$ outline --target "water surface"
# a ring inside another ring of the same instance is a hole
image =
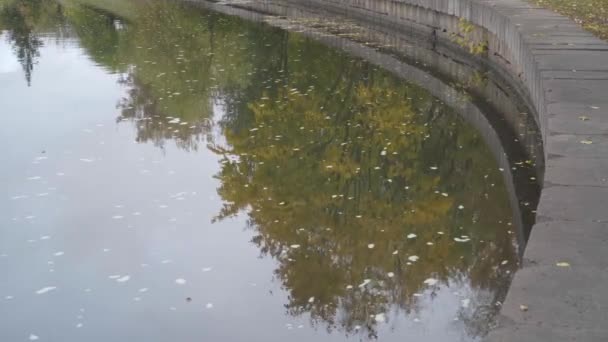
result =
[[[430,93],[371,64],[298,34],[172,1],[49,1],[7,0],[0,2],[0,143],[3,147],[0,207],[0,307],[1,341],[357,341],[377,338],[382,341],[477,341],[488,331],[518,262],[511,208],[502,172],[480,133]]]

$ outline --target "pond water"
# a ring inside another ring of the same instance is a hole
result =
[[[488,330],[518,265],[518,240],[503,172],[480,133],[449,107],[423,89],[369,63],[297,33],[175,2],[153,1],[60,1],[0,0],[0,142],[2,149],[0,216],[0,341],[361,341],[479,341]]]

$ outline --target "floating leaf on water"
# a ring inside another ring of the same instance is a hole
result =
[[[384,313],[379,313],[374,316],[374,320],[379,323],[385,322],[386,318]]]
[[[409,261],[416,262],[419,258],[418,256],[414,255],[410,256],[408,258]]]
[[[581,140],[580,143],[582,144],[589,145],[593,143],[591,140]]]
[[[408,239],[412,239],[416,238],[417,235],[412,233],[408,234],[407,237]]]
[[[431,286],[435,285],[438,281],[438,280],[433,278],[429,278],[424,281],[424,284]]]
[[[50,286],[39,289],[35,293],[39,295],[41,294],[44,294],[57,289],[55,286]]]
[[[373,243],[372,244],[368,244],[368,246],[366,246],[370,249],[373,249],[375,246]]]
[[[115,280],[118,282],[126,282],[130,280],[130,276],[128,275],[121,277]]]
[[[290,246],[290,248],[295,249],[299,248],[301,246],[298,244],[294,244]]]
[[[570,267],[570,264],[567,262],[558,262],[557,261],[556,266],[561,267]]]
[[[470,241],[470,238],[465,237],[461,237],[461,238],[456,237],[455,239],[454,237],[454,241],[459,242],[466,242]]]
[[[360,287],[360,288],[365,286],[371,282],[371,279],[364,279],[364,281],[360,284],[357,286]]]

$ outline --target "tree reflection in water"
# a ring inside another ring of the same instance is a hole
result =
[[[31,77],[34,66],[39,55],[39,50],[43,43],[34,30],[34,24],[40,20],[40,6],[38,1],[22,0],[11,6],[5,6],[0,9],[0,31],[5,28],[9,29],[7,37],[9,41],[12,45],[17,58],[23,69],[26,80],[29,86],[31,83]]]
[[[375,338],[380,323],[403,314],[414,320],[440,291],[461,291],[462,304],[457,318],[464,323],[469,337],[484,335],[517,265],[516,241],[509,231],[511,213],[507,191],[494,159],[478,132],[423,89],[404,82],[362,60],[351,57],[297,34],[173,2],[154,1],[129,3],[137,10],[113,9],[103,10],[70,2],[64,16],[93,60],[121,76],[119,81],[129,90],[118,104],[121,113],[117,120],[134,122],[138,142],[150,142],[162,147],[168,140],[192,152],[204,144],[221,158],[219,193],[225,204],[215,221],[244,213],[248,216],[248,227],[256,233],[252,242],[278,263],[274,274],[289,297],[284,309],[292,316],[310,315],[311,324],[333,330]],[[3,26],[7,26],[28,79],[41,42],[31,34],[37,17],[24,10],[23,0],[2,9]]]

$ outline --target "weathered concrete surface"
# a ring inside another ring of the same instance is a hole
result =
[[[491,34],[488,40],[489,58],[507,70],[526,88],[537,112],[537,121],[543,134],[546,169],[543,189],[537,213],[537,224],[533,227],[524,256],[524,266],[516,274],[502,309],[499,327],[488,336],[488,341],[608,341],[608,233],[608,102],[608,44],[581,29],[567,18],[518,0],[314,0],[320,4],[343,8],[345,12],[365,13],[373,21],[385,20],[397,25],[409,26],[413,22],[433,28],[440,36],[458,32],[453,19],[462,18]],[[561,267],[556,264],[566,263],[571,266]],[[524,304],[528,311],[520,309]]]
[[[451,41],[456,35],[474,44],[487,42],[487,59],[523,86],[536,111],[536,120],[542,132],[546,170],[543,189],[537,212],[537,224],[533,227],[524,256],[524,266],[516,274],[502,309],[498,327],[486,339],[491,342],[548,341],[608,341],[608,57],[608,44],[580,28],[567,18],[519,0],[291,0],[298,3],[331,9],[353,18],[400,28],[405,32],[427,35],[431,39]],[[472,33],[463,34],[461,18],[476,26]]]

